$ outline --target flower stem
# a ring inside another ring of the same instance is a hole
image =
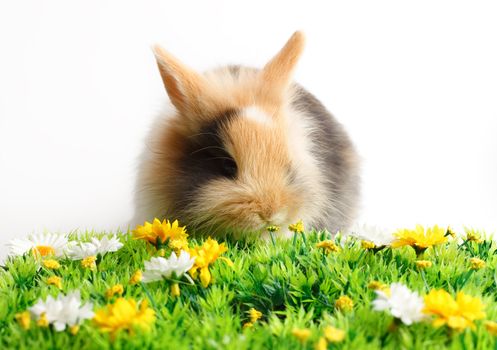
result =
[[[140,284],[145,293],[150,301],[154,309],[158,311],[158,309],[156,303],[154,299],[150,293],[148,289],[143,282],[140,282]],[[162,318],[160,312],[159,314],[159,318]]]
[[[303,241],[305,247],[307,246],[307,242],[305,233],[301,233]]]
[[[272,231],[269,231],[270,237],[274,248],[275,246],[276,248],[276,243],[274,235]]]
[[[427,283],[425,274],[424,270],[419,271],[421,272],[421,276],[423,280],[426,292],[427,290],[427,293],[430,289],[428,283]]]

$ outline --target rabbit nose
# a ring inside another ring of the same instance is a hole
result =
[[[271,219],[273,215],[273,211],[269,209],[265,210],[263,210],[258,213],[258,215],[261,219],[262,221],[267,222],[271,222]]]
[[[284,210],[278,210],[277,208],[273,207],[267,207],[262,210],[258,212],[258,216],[259,216],[261,220],[270,225],[280,225],[285,219],[286,215],[286,211]]]

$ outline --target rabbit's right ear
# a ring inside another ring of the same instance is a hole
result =
[[[161,47],[156,44],[153,49],[161,76],[164,85],[171,101],[178,111],[187,114],[197,114],[201,113],[210,107],[216,102],[208,88],[204,77],[182,63],[176,58]]]
[[[293,72],[302,53],[305,45],[305,37],[303,33],[297,30],[290,38],[285,45],[264,67],[261,72],[261,95],[264,99],[268,99],[277,102],[281,100],[285,94],[286,90],[291,83]]]

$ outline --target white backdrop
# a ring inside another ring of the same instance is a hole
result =
[[[410,226],[417,223],[464,224],[493,231],[497,225],[497,4],[491,1],[352,1],[342,2],[320,1],[102,1],[61,2],[35,1],[0,2],[0,241],[1,245],[12,237],[45,230],[65,232],[75,229],[115,230],[126,225],[132,214],[132,190],[137,156],[152,120],[166,99],[150,48],[152,44],[159,43],[193,67],[202,70],[219,64],[236,63],[260,66],[276,52],[296,29],[303,29],[309,40],[295,78],[317,96],[348,129],[363,158],[363,188],[362,221],[383,226]]]

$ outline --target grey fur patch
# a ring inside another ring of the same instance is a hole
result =
[[[302,87],[295,83],[296,94],[292,104],[294,108],[305,113],[311,121],[314,128],[310,136],[312,140],[312,153],[320,163],[320,168],[328,181],[325,184],[329,193],[329,206],[326,210],[326,215],[319,222],[311,223],[318,229],[326,229],[331,232],[343,231],[350,227],[357,213],[360,188],[360,182],[357,155],[354,147],[343,127],[327,110],[318,99]]]
[[[238,78],[239,76],[240,71],[241,67],[240,65],[229,65],[227,67],[230,73],[234,78]]]

